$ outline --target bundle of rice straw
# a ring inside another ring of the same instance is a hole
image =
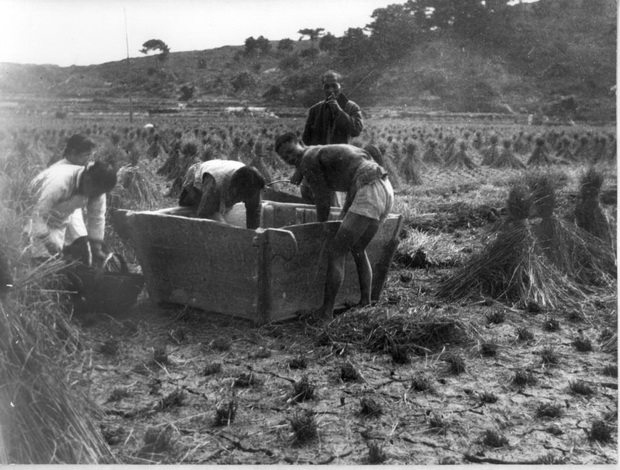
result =
[[[116,463],[110,450],[92,419],[94,406],[69,383],[78,371],[71,371],[71,364],[78,364],[77,354],[80,349],[78,331],[68,320],[50,293],[42,291],[41,286],[43,282],[48,286],[49,278],[58,272],[61,262],[55,261],[31,269],[18,278],[15,291],[5,298],[0,298],[0,419],[5,459],[9,464],[95,464]]]
[[[448,168],[459,169],[467,168],[468,169],[472,169],[476,168],[476,164],[473,161],[468,152],[466,140],[459,143],[459,150],[454,153],[451,157],[446,159],[444,166]]]
[[[600,193],[604,180],[604,174],[591,166],[581,177],[579,191],[574,212],[576,225],[608,244],[612,244],[613,233],[609,223],[603,212],[599,199]]]
[[[492,166],[497,159],[499,158],[500,154],[499,146],[498,142],[498,138],[495,134],[490,137],[490,143],[489,147],[482,152],[482,158],[481,165],[486,166]]]
[[[493,168],[505,168],[524,169],[525,165],[514,154],[511,148],[512,142],[510,139],[503,139],[503,149],[499,155],[490,165]]]
[[[415,142],[407,143],[405,155],[400,166],[400,173],[408,184],[413,185],[421,185],[422,181],[420,168],[424,165],[417,153],[417,145]]]
[[[585,294],[547,258],[544,247],[535,233],[535,226],[526,219],[530,216],[531,197],[527,188],[521,185],[516,185],[511,189],[507,203],[507,220],[503,223],[482,252],[472,257],[468,263],[460,268],[450,277],[442,282],[438,290],[438,296],[457,301],[469,298],[473,295],[480,294],[494,299],[526,305],[532,302],[544,307],[556,307],[560,305],[571,304],[584,299]]]
[[[156,191],[149,179],[143,176],[144,169],[137,165],[125,165],[118,170],[117,177],[118,183],[110,195],[110,206],[114,208],[141,210],[147,210],[156,208],[159,202]]]
[[[399,190],[402,185],[402,182],[398,171],[396,168],[396,166],[388,154],[383,154],[376,145],[368,144],[362,148],[373,158],[373,160],[381,166],[387,171],[390,182],[395,190]]]
[[[610,245],[570,222],[554,217],[554,211],[556,199],[554,183],[549,175],[542,174],[530,178],[530,186],[536,213],[541,219],[540,223],[533,226],[534,233],[543,248],[545,255],[551,263],[574,282],[584,287],[591,285],[611,285],[617,276],[617,270],[615,253]],[[595,176],[594,184],[598,184],[598,180]]]
[[[553,163],[548,151],[545,145],[545,140],[541,137],[537,137],[535,143],[536,141],[536,146],[527,162],[527,166],[531,166],[550,165]]]
[[[425,152],[422,157],[423,162],[429,164],[442,165],[443,163],[442,158],[437,149],[437,141],[430,139],[427,144],[427,148]]]

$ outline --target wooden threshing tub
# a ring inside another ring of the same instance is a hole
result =
[[[237,204],[227,218],[229,225],[209,220],[183,216],[188,209],[176,208],[144,212],[118,211],[114,216],[114,224],[118,231],[132,241],[144,274],[149,295],[156,301],[183,304],[214,312],[246,318],[258,324],[292,318],[302,312],[317,308],[322,304],[327,263],[327,247],[340,225],[341,221],[330,221],[325,224],[317,223],[314,206],[299,204],[262,201],[261,228],[252,231],[245,228],[245,210],[243,204]],[[372,299],[378,300],[399,240],[398,236],[402,223],[402,216],[391,214],[382,226],[367,249],[373,272]],[[359,302],[358,278],[353,259],[350,254],[347,258],[345,280],[337,299],[337,305]],[[330,218],[337,218],[340,209],[333,209]]]

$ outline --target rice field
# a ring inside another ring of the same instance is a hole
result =
[[[21,230],[33,205],[25,188],[32,177],[60,155],[67,137],[79,131],[98,143],[96,158],[115,162],[120,181],[109,199],[110,209],[157,209],[176,205],[180,178],[193,162],[215,158],[236,159],[255,166],[271,181],[285,179],[293,173],[273,152],[275,137],[284,131],[303,131],[303,117],[139,116],[131,126],[120,116],[3,116],[0,131],[0,244],[9,263],[16,288],[0,297],[0,463],[246,464],[617,464],[617,304],[616,255],[617,168],[615,127],[525,126],[511,122],[439,121],[389,117],[373,112],[355,146],[375,145],[381,152],[397,192],[394,212],[404,215],[404,229],[383,294],[376,306],[345,310],[326,326],[307,318],[261,326],[180,306],[153,304],[145,293],[131,312],[76,316],[62,307],[62,295],[48,286],[57,266],[32,267],[23,253]],[[611,236],[602,249],[576,213],[589,170],[602,180],[591,206],[599,210]],[[139,271],[131,246],[125,246],[109,222],[105,234],[111,245]],[[560,254],[579,254],[569,266],[553,259],[545,244],[551,229]],[[513,295],[507,295],[505,272],[526,274]],[[541,181],[553,185],[551,215],[540,201]],[[511,271],[496,262],[498,251],[519,266]],[[277,182],[279,190],[296,192],[290,185]]]

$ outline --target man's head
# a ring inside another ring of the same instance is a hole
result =
[[[80,134],[73,134],[67,141],[63,156],[64,158],[68,160],[73,164],[82,166],[85,165],[90,157],[93,150],[97,145],[92,141]]]
[[[334,71],[330,70],[322,74],[322,80],[323,90],[327,99],[332,94],[335,100],[340,96],[341,90],[341,86],[342,76],[338,73]]]
[[[284,161],[292,165],[296,165],[298,163],[300,155],[303,149],[298,140],[297,135],[293,132],[288,132],[277,137],[275,143],[275,151]]]
[[[116,184],[117,180],[117,175],[116,171],[112,165],[99,161],[88,163],[83,173],[79,185],[79,190],[80,194],[90,197],[97,197],[112,190]]]
[[[236,202],[252,200],[251,199],[255,196],[264,188],[265,184],[264,178],[256,168],[249,166],[238,168],[231,178],[229,185],[229,198]]]

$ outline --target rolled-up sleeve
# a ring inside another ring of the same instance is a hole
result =
[[[104,194],[98,197],[89,199],[87,206],[87,212],[86,225],[89,238],[96,240],[104,240],[105,224],[106,202],[106,195]]]

